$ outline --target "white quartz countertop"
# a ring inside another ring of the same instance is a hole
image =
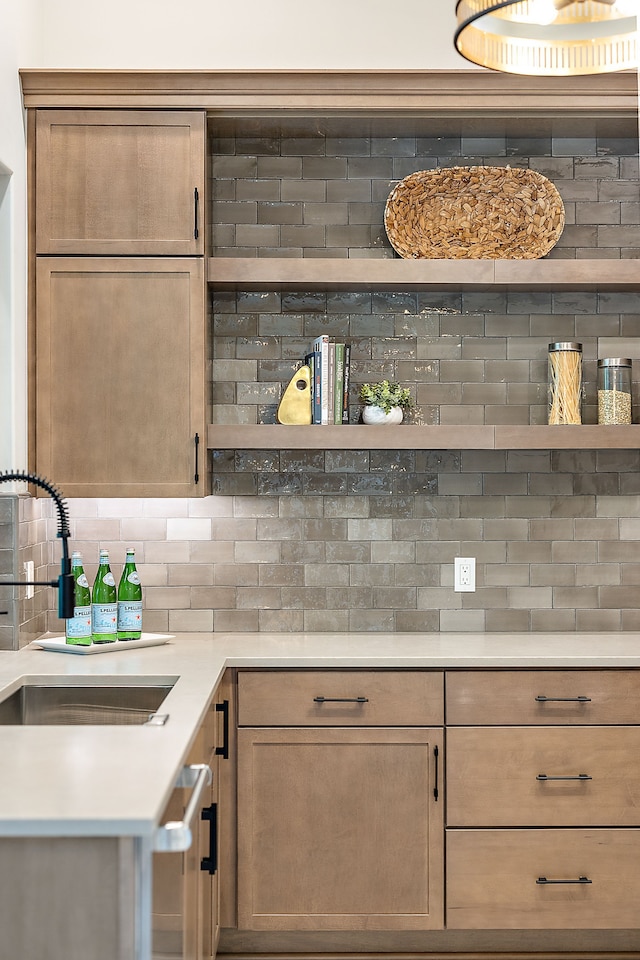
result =
[[[319,668],[359,667],[366,668],[587,668],[640,667],[640,633],[577,634],[340,634],[178,634],[164,645],[82,657],[43,650],[32,644],[18,652],[0,652],[0,700],[24,679],[70,678],[98,682],[113,677],[133,684],[136,677],[170,678],[176,682],[159,710],[170,715],[165,726],[0,726],[0,756],[3,760],[0,781],[0,836],[152,836],[186,755],[226,667]]]

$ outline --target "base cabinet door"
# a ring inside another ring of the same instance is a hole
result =
[[[577,829],[515,830],[447,830],[447,928],[452,929],[631,929],[640,927],[640,829]]]
[[[438,782],[442,751],[442,731],[437,729],[341,728],[241,728],[238,732],[238,927],[249,930],[368,930],[437,929],[443,926],[443,804]]]
[[[205,354],[203,261],[194,258],[174,259],[39,258],[37,262],[37,299],[35,397],[36,410],[35,467],[42,476],[53,477],[67,496],[191,496],[204,494],[205,463],[197,464],[196,434],[203,440],[205,429]]]
[[[3,887],[0,902],[0,955],[7,960],[130,960],[137,956],[137,897],[139,893],[139,872],[135,839],[111,837],[38,837],[0,837],[0,881]]]
[[[186,771],[193,770],[193,776],[180,781],[172,793],[162,819],[163,824],[187,822],[191,836],[191,842],[187,850],[165,850],[153,853],[152,910],[152,960],[211,960],[215,953],[213,934],[216,924],[216,893],[217,847],[216,824],[217,779],[215,745],[215,719],[213,708],[208,710],[188,756]],[[212,774],[209,780],[203,779],[204,788],[199,785],[200,769],[204,764]]]

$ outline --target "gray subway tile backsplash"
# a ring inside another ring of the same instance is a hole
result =
[[[210,455],[213,495],[203,500],[70,500],[72,539],[83,549],[90,578],[96,570],[99,546],[108,541],[117,567],[134,532],[146,597],[145,627],[152,630],[285,631],[583,631],[640,629],[640,453],[636,451],[344,451],[213,450]],[[274,423],[279,395],[315,336],[323,332],[352,343],[351,423],[359,421],[358,385],[385,376],[411,387],[423,423],[546,423],[546,356],[550,340],[580,338],[585,355],[584,420],[595,423],[595,359],[600,356],[632,356],[640,365],[640,309],[634,292],[423,291],[213,291],[213,423]],[[296,117],[282,136],[265,117],[247,122],[241,137],[218,122],[211,141],[210,187],[214,256],[265,256],[394,257],[382,225],[384,202],[396,180],[414,171],[474,162],[530,167],[553,179],[566,204],[568,225],[551,259],[640,256],[637,139],[597,119],[559,125],[540,119],[518,122],[431,121],[409,133],[391,120],[387,137],[319,133]],[[36,526],[46,501],[35,501],[19,522],[32,525],[27,548],[55,562],[57,545]],[[454,557],[477,557],[477,591],[463,596],[452,590]],[[60,628],[48,593],[38,608],[20,613],[23,643],[48,612],[49,629]],[[640,404],[639,371],[633,383],[634,405]]]

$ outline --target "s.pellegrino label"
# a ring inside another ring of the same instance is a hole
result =
[[[87,578],[84,572],[82,557],[79,552],[73,552],[71,563],[71,570],[74,580],[74,606],[73,617],[65,620],[65,636],[67,644],[78,645],[91,645],[92,630],[91,593]]]
[[[118,587],[117,608],[117,632],[118,640],[131,640],[140,639],[142,631],[142,590],[140,578],[136,568],[134,549],[128,548],[126,555],[126,560]]]
[[[92,624],[92,643],[99,643],[115,642],[117,638],[117,601],[115,581],[110,568],[108,551],[101,549],[99,567],[93,587],[91,602]]]

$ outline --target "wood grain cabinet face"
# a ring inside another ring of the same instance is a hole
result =
[[[241,671],[238,678],[238,698],[239,724],[243,726],[261,725],[362,726],[378,725],[429,726],[443,724],[444,713],[443,673],[438,671],[332,670],[291,671],[277,672]]]
[[[183,852],[162,852],[153,854],[152,912],[151,916],[153,957],[171,960],[185,957],[191,960],[210,960],[215,953],[215,936],[217,921],[217,877],[202,869],[202,859],[210,853],[209,832],[216,822],[197,816],[193,822],[194,833],[190,848]],[[185,761],[186,764],[207,764],[212,770],[212,779],[201,795],[201,811],[209,810],[218,799],[218,781],[215,750],[215,714],[213,704],[207,712]],[[174,790],[162,817],[162,823],[184,820],[193,787]]]
[[[640,670],[581,670],[509,671],[480,670],[447,672],[447,725],[525,725],[634,724],[640,722]]]
[[[136,897],[139,892],[135,845],[133,838],[99,837],[1,837],[0,842],[0,858],[3,892],[0,901],[1,956],[24,960],[79,958],[86,960],[130,960],[135,955],[138,936],[136,929]]]
[[[205,171],[205,111],[37,110],[36,125],[36,254],[73,254],[201,255],[205,252],[203,223]]]
[[[240,728],[238,752],[238,926],[245,930],[389,930],[441,928],[443,923],[442,800],[434,800],[436,769],[435,746],[442,750],[442,731],[433,729],[337,728]]]
[[[449,826],[603,826],[640,825],[640,727],[554,727],[456,728],[447,731],[447,821]]]
[[[203,463],[195,481],[195,433],[203,437],[205,420],[205,353],[203,260],[195,258],[37,258],[36,409],[35,465],[37,472],[55,479],[67,496],[192,496],[204,493]]]
[[[640,926],[640,869],[640,830],[579,830],[479,830],[449,831],[447,837],[447,926],[451,929],[636,929]]]
[[[446,882],[447,928],[461,930],[494,929],[550,930],[555,929],[638,929],[640,921],[637,905],[640,894],[640,777],[637,760],[640,749],[639,673],[635,671],[464,671],[446,674],[447,780]]]
[[[238,928],[249,930],[327,931],[332,930],[418,930],[443,928],[443,853],[442,728],[426,726],[424,718],[430,716],[442,723],[443,683],[442,672],[340,671],[239,671],[238,786]]]

